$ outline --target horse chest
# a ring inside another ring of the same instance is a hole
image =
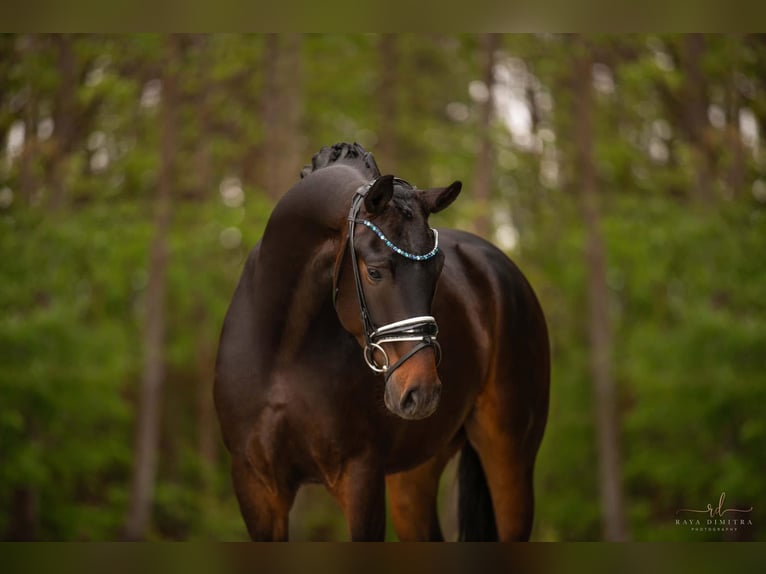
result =
[[[424,462],[444,448],[458,432],[464,421],[466,399],[461,392],[445,391],[441,408],[430,418],[417,421],[402,420],[388,412],[383,401],[383,378],[363,376],[332,379],[323,377],[315,370],[310,378],[307,370],[301,368],[281,373],[264,398],[263,409],[252,431],[259,439],[268,466],[290,467],[300,481],[331,482],[349,461],[361,456],[373,458],[389,473],[408,469]]]

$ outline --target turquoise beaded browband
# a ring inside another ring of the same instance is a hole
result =
[[[435,241],[433,249],[427,253],[419,255],[410,253],[396,246],[392,241],[388,239],[378,227],[368,220],[356,220],[370,229],[392,250],[398,254],[410,260],[419,261],[427,260],[435,256],[438,251],[438,230],[431,228]]]

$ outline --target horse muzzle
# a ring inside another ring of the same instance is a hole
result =
[[[399,373],[404,376],[392,377],[386,381],[384,400],[386,406],[391,413],[406,420],[418,420],[427,418],[434,414],[439,406],[442,387],[440,379],[425,378],[416,374],[410,376],[403,371]],[[406,369],[410,372],[415,369]]]

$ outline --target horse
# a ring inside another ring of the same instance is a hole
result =
[[[436,504],[440,478],[448,461],[461,450],[458,471],[459,540],[529,540],[534,514],[533,469],[547,420],[550,370],[548,333],[543,311],[527,279],[503,252],[482,238],[462,230],[429,228],[428,216],[447,208],[462,191],[459,180],[443,188],[420,189],[392,175],[381,175],[373,156],[358,144],[341,143],[322,148],[274,207],[261,238],[248,256],[222,326],[216,363],[214,399],[223,439],[230,454],[232,484],[251,540],[288,540],[289,512],[301,484],[322,483],[342,508],[351,541],[383,541],[386,527],[386,496],[394,529],[400,541],[443,540]]]

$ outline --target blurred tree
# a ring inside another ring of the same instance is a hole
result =
[[[301,47],[303,37],[299,34],[266,34],[263,58],[264,82],[260,96],[261,106],[260,115],[264,133],[258,147],[258,176],[255,180],[259,186],[267,192],[272,199],[276,200],[290,188],[295,182],[296,167],[302,164],[304,152],[301,132],[302,112]]]
[[[398,112],[397,97],[399,90],[400,76],[398,70],[398,61],[397,34],[381,34],[378,40],[378,53],[379,78],[376,90],[377,94],[378,110],[377,118],[378,128],[378,136],[376,160],[380,166],[397,166],[397,126]],[[382,173],[389,173],[387,170]]]
[[[136,437],[134,455],[134,464],[129,511],[125,528],[125,538],[132,540],[145,539],[150,524],[160,442],[160,406],[166,374],[165,363],[166,316],[168,251],[168,238],[172,205],[173,189],[176,184],[176,157],[178,142],[178,73],[182,56],[180,38],[175,35],[168,35],[166,43],[164,58],[165,64],[161,87],[161,126],[160,171],[154,208],[153,235],[149,263],[143,343],[143,373],[135,429]]]
[[[493,177],[493,162],[494,158],[491,131],[495,105],[494,93],[495,87],[495,75],[496,55],[501,39],[499,34],[489,33],[481,35],[479,46],[479,54],[482,77],[483,94],[479,106],[479,119],[477,128],[479,140],[479,146],[474,169],[472,191],[477,205],[476,209],[477,213],[474,225],[477,234],[486,238],[490,236],[490,219],[491,211],[489,206]]]
[[[218,442],[218,431],[214,408],[211,400],[213,387],[216,339],[212,334],[210,311],[206,304],[204,298],[200,297],[194,311],[195,322],[207,328],[202,328],[197,336],[196,349],[198,379],[197,418],[197,437],[198,455],[205,468],[205,487],[210,488],[210,477],[216,463]],[[192,153],[195,164],[198,168],[193,197],[198,201],[204,201],[215,186],[213,160],[209,143],[214,137],[212,130],[212,116],[210,90],[210,69],[214,65],[210,45],[210,38],[204,34],[194,37],[195,57],[194,63],[200,71],[194,86],[194,109],[198,119],[198,138]]]
[[[575,120],[574,144],[576,148],[576,184],[585,232],[585,266],[587,277],[588,321],[591,373],[594,389],[598,449],[599,483],[604,533],[604,538],[609,541],[624,541],[627,537],[623,499],[620,445],[621,437],[617,393],[612,373],[612,330],[609,307],[609,291],[607,283],[606,250],[603,235],[593,141],[594,135],[594,100],[592,92],[592,72],[593,62],[589,40],[578,37],[572,43],[572,82],[575,92],[575,106],[573,112]]]
[[[49,204],[52,209],[60,209],[66,200],[66,189],[67,175],[66,162],[70,159],[76,136],[75,128],[78,124],[77,119],[77,110],[78,64],[74,50],[72,37],[67,34],[59,34],[50,36],[57,58],[58,80],[52,104],[52,119],[53,125],[52,144],[47,164],[50,191]]]
[[[705,40],[703,34],[688,34],[683,37],[680,58],[683,68],[684,83],[678,101],[683,119],[680,123],[692,146],[696,177],[693,193],[702,203],[710,203],[712,194],[711,183],[713,172],[713,159],[709,143],[708,112],[710,106],[706,83],[702,70],[705,47]]]

